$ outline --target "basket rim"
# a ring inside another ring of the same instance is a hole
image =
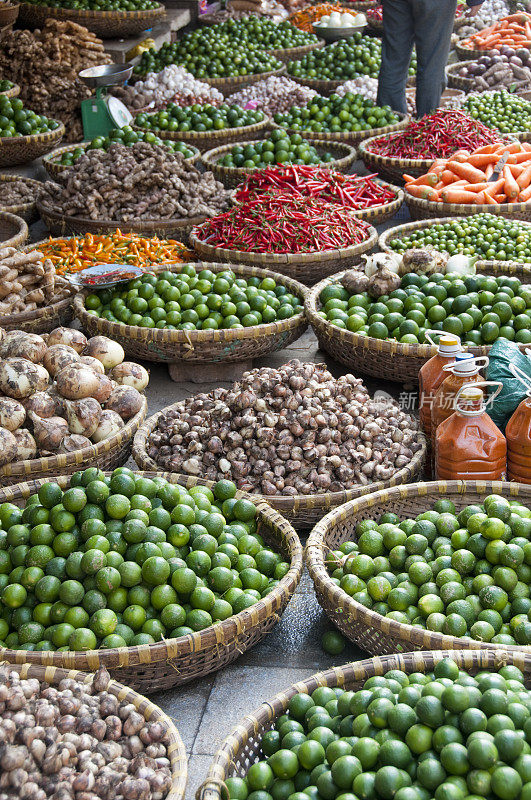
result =
[[[176,131],[152,129],[140,126],[135,124],[131,126],[135,131],[153,131],[159,138],[180,141],[187,144],[189,139],[191,140],[208,138],[217,139],[227,138],[227,134],[232,137],[236,131],[239,134],[251,131],[256,132],[270,125],[270,118],[263,112],[264,116],[263,120],[246,125],[242,125],[230,128],[224,128],[220,130],[213,130],[197,131],[193,130],[185,131]],[[157,114],[159,112],[148,112],[148,116]]]
[[[265,257],[268,263],[275,264],[306,264],[340,258],[347,258],[371,249],[377,244],[378,234],[374,227],[369,225],[368,237],[363,242],[346,248],[331,250],[313,251],[309,253],[286,253],[282,254],[262,253],[255,251],[240,251],[217,247],[201,239],[196,235],[198,226],[195,226],[189,236],[190,243],[194,248],[196,241],[205,251],[209,250],[215,253],[219,253],[229,259],[234,255],[247,258],[254,258]]]
[[[54,121],[59,123],[56,128],[47,132],[21,136],[4,137],[0,139],[0,154],[2,149],[7,146],[12,146],[19,142],[25,145],[36,143],[45,143],[56,139],[60,140],[64,136],[65,130],[64,124],[58,120],[54,120],[50,118],[50,121]]]
[[[60,470],[66,467],[82,463],[86,460],[98,457],[99,455],[109,451],[114,447],[133,438],[133,435],[143,422],[147,414],[148,406],[146,396],[142,396],[142,406],[138,413],[129,419],[117,433],[110,437],[88,447],[66,453],[32,459],[11,462],[0,468],[0,478],[20,475],[21,480],[31,477],[32,472],[43,470],[50,471],[54,469]]]
[[[365,155],[372,160],[379,161],[390,166],[401,167],[424,167],[428,168],[434,162],[433,158],[424,159],[420,158],[416,159],[409,159],[392,156],[386,156],[371,152],[369,146],[371,142],[384,138],[389,139],[400,135],[401,131],[397,131],[371,137],[363,140],[358,146],[362,160]]]
[[[73,304],[73,295],[70,296],[31,311],[22,312],[17,314],[0,315],[0,326],[4,325],[7,321],[10,325],[20,324],[22,325],[28,322],[33,322],[40,319],[41,317],[46,318],[60,313],[66,310],[69,306]],[[22,462],[12,462],[15,463],[24,463]]]
[[[226,151],[230,151],[234,146],[243,145],[253,145],[262,142],[262,139],[228,143],[211,149],[201,154],[201,161],[208,167],[214,166],[225,171],[230,175],[237,177],[242,176],[242,178],[264,168],[262,167],[227,167],[219,163],[219,159]],[[355,158],[356,154],[356,147],[346,142],[339,141],[333,142],[327,142],[309,137],[303,137],[305,142],[306,141],[312,145],[324,148],[328,146],[332,148],[345,149],[346,151],[343,156],[339,156],[332,161],[320,164],[321,167],[333,169],[334,163],[349,158]],[[278,165],[271,164],[273,167]]]
[[[427,449],[425,437],[419,429],[417,440],[421,445],[407,466],[397,470],[389,480],[376,482],[367,486],[358,486],[338,492],[329,492],[325,494],[287,496],[283,495],[266,496],[258,493],[250,493],[250,497],[258,498],[282,512],[296,512],[321,508],[327,508],[343,504],[346,500],[357,496],[368,489],[372,492],[376,491],[376,485],[380,489],[393,485],[402,477],[415,471],[424,461]],[[140,468],[152,471],[161,467],[148,455],[146,445],[150,435],[157,425],[159,417],[164,413],[181,405],[184,400],[165,407],[150,417],[146,419],[135,435],[133,443],[133,458]],[[179,473],[169,473],[177,476],[179,483],[189,480],[190,476]],[[197,478],[197,482],[208,486],[210,482],[202,478]]]
[[[72,151],[78,148],[83,148],[85,151],[90,143],[84,141],[76,143],[70,143],[59,147],[47,153],[42,157],[43,165],[48,172],[48,163],[53,168],[62,170],[63,169],[68,169],[70,165],[62,164],[53,160],[67,152]],[[184,160],[189,162],[193,159],[196,160],[200,155],[200,150],[195,145],[183,142],[185,145],[194,151],[192,156],[185,158]],[[142,128],[141,130],[147,130]]]
[[[92,20],[129,20],[142,19],[160,15],[165,11],[165,7],[163,3],[158,3],[156,8],[152,9],[125,11],[114,11],[83,9],[69,9],[59,8],[39,3],[25,2],[21,2],[20,6],[26,6],[29,10],[36,7],[47,11],[56,12],[66,11],[75,14],[76,18],[80,18]]]
[[[85,223],[101,225],[111,227],[118,229],[133,228],[141,232],[144,225],[148,225],[148,230],[155,227],[160,230],[167,228],[172,229],[178,227],[194,226],[203,223],[206,219],[206,217],[175,218],[162,220],[158,219],[145,219],[128,222],[118,220],[102,219],[92,219],[84,217],[62,214],[42,203],[41,200],[37,200],[36,205],[38,212],[45,223],[44,217],[47,217],[53,221],[63,221],[66,223],[79,224],[81,225]]]
[[[405,201],[408,206],[416,207],[420,209],[429,210],[440,212],[441,216],[451,216],[459,212],[482,213],[494,213],[498,215],[506,215],[510,217],[519,212],[527,211],[531,213],[531,204],[527,202],[502,203],[495,206],[488,204],[475,204],[451,203],[440,201],[432,201],[421,198],[417,198],[407,192],[407,186],[404,187]]]
[[[303,549],[298,536],[291,523],[262,499],[238,490],[235,497],[251,500],[258,510],[257,518],[282,535],[290,564],[289,570],[273,589],[249,608],[203,630],[172,639],[166,639],[152,644],[90,651],[29,651],[0,648],[0,658],[15,663],[27,662],[53,666],[62,665],[75,668],[78,661],[87,661],[90,669],[96,669],[100,666],[105,666],[109,669],[132,666],[136,663],[155,663],[162,660],[168,661],[177,656],[196,654],[205,648],[204,641],[214,633],[217,644],[223,643],[226,633],[235,638],[258,625],[257,618],[264,612],[267,618],[275,614],[286,595],[291,597],[299,582],[303,567]],[[16,500],[35,491],[49,479],[40,479],[11,485],[0,489],[0,495]],[[158,471],[135,471],[138,476],[161,477],[171,483],[177,483],[176,474]],[[54,476],[54,481],[68,486],[71,475]],[[137,656],[139,661],[130,661],[130,655]]]
[[[18,181],[25,183],[36,190],[37,188],[42,186],[41,181],[28,177],[4,173],[0,173],[0,183],[10,183]],[[0,211],[1,211],[16,215],[19,213],[25,213],[35,206],[36,202],[36,197],[34,199],[20,205],[6,206],[0,206]]]
[[[187,759],[186,750],[180,734],[173,720],[156,704],[143,695],[126,685],[111,677],[105,690],[120,699],[132,702],[146,720],[156,720],[166,727],[169,734],[168,751],[168,757],[170,761],[172,777],[172,785],[165,800],[182,800],[186,788],[187,778]],[[77,680],[87,684],[92,683],[95,674],[75,669],[69,669],[26,662],[21,664],[13,663],[8,664],[9,668],[18,672],[22,678],[37,678],[50,684],[55,684],[66,678]]]
[[[193,346],[218,341],[230,342],[236,340],[261,338],[297,328],[305,319],[304,311],[288,319],[240,329],[202,330],[195,331],[179,330],[169,330],[119,324],[90,315],[86,310],[83,304],[84,297],[92,292],[89,288],[78,292],[74,298],[74,308],[76,316],[83,322],[97,320],[101,328],[111,334],[119,335],[122,339],[127,336],[134,341],[189,344],[193,351]],[[232,264],[213,262],[191,261],[186,263],[196,268],[211,269],[216,272],[229,269],[244,276],[250,273],[250,277],[258,273],[264,277],[269,277],[297,293],[303,302],[309,289],[294,279],[276,272],[242,264]],[[167,264],[168,271],[179,271],[180,264],[175,264],[173,269]]]
[[[411,496],[429,498],[430,496],[459,494],[464,495],[471,491],[481,494],[506,492],[511,497],[527,494],[531,499],[531,486],[514,482],[500,481],[473,481],[454,480],[450,481],[434,481],[403,485],[370,493],[350,501],[326,514],[314,527],[310,533],[305,549],[305,562],[315,587],[341,603],[345,612],[362,618],[368,627],[374,627],[381,631],[405,636],[408,643],[425,646],[429,649],[450,648],[460,649],[459,643],[461,638],[419,628],[389,619],[362,605],[333,583],[324,565],[325,537],[330,527],[358,511],[383,503],[390,503],[396,499],[404,499]],[[503,645],[489,642],[484,644],[486,649],[515,651],[522,650],[531,653],[531,646],[515,645]]]
[[[275,127],[284,130],[289,133],[297,133],[301,135],[305,133],[313,134],[314,140],[346,142],[353,140],[360,144],[370,138],[380,138],[382,136],[400,133],[409,123],[411,119],[410,113],[392,112],[399,117],[398,121],[389,125],[383,126],[379,129],[375,128],[357,131],[345,131],[335,132],[323,131],[319,132],[313,131],[297,130],[275,123]],[[382,131],[377,137],[373,135],[376,130]],[[330,81],[330,83],[338,83],[336,82]],[[345,83],[340,81],[339,84]]]
[[[375,675],[382,675],[395,668],[406,673],[431,671],[437,662],[447,658],[454,659],[462,669],[473,668],[495,670],[506,664],[516,664],[521,669],[531,671],[531,661],[528,653],[510,651],[503,653],[487,649],[467,650],[459,649],[453,650],[444,648],[370,657],[350,662],[314,673],[307,678],[291,684],[285,689],[264,701],[252,711],[248,713],[233,726],[232,730],[222,741],[211,760],[207,775],[196,793],[197,800],[220,800],[229,796],[224,782],[235,760],[251,737],[255,737],[266,725],[279,717],[286,709],[291,698],[298,693],[310,694],[320,686],[340,687],[347,689]]]
[[[0,212],[0,220],[4,220],[14,228],[11,236],[0,243],[0,247],[19,246],[18,244],[9,244],[13,240],[22,242],[26,240],[29,234],[29,229],[27,224],[23,218],[9,211],[2,209]]]
[[[0,92],[0,96],[15,97],[19,94],[21,89],[20,85],[16,84],[11,81],[12,85],[9,89]]]
[[[293,46],[295,47],[270,49],[266,50],[267,53],[278,58],[281,56],[285,57],[292,55],[296,56],[304,51],[305,52],[310,52],[316,49],[321,49],[326,45],[326,41],[322,38],[313,33],[311,34],[317,37],[317,41],[311,42],[304,45]],[[289,19],[284,20],[291,23]],[[297,28],[298,31],[302,29]],[[303,31],[305,33],[309,32]]]
[[[286,65],[281,62],[277,59],[279,66],[272,70],[268,70],[264,72],[254,73],[249,73],[244,75],[207,77],[200,79],[212,86],[212,87],[216,88],[247,83],[252,82],[256,82],[275,75],[279,75],[284,73]]]

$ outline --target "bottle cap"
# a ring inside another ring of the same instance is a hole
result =
[[[458,355],[461,351],[461,342],[458,336],[447,334],[440,337],[438,351],[440,355],[447,356]]]

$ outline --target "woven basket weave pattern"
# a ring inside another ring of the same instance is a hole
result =
[[[24,219],[17,215],[6,211],[0,211],[0,245],[3,247],[18,247],[25,242],[29,234],[28,227]]]
[[[409,209],[411,218],[415,220],[419,220],[453,216],[461,217],[473,215],[479,213],[490,213],[508,218],[531,221],[531,204],[523,202],[519,203],[503,203],[495,205],[489,204],[463,204],[439,202],[434,202],[412,196],[405,190],[405,201]]]
[[[34,197],[31,201],[17,205],[0,207],[1,210],[9,213],[14,214],[23,219],[26,223],[30,224],[38,218],[38,214],[36,208],[36,196],[42,185],[40,181],[16,175],[0,174],[0,184],[14,182],[23,182],[33,191]]]
[[[63,136],[65,131],[65,126],[61,123],[57,128],[47,133],[41,133],[32,135],[24,136],[5,137],[0,139],[0,167],[11,167],[27,163],[45,154],[59,143]]]
[[[246,610],[197,633],[148,645],[92,651],[46,652],[0,649],[0,659],[15,663],[29,662],[66,668],[93,671],[104,665],[115,678],[139,691],[150,693],[185,683],[219,669],[232,661],[263,638],[276,624],[298,585],[302,571],[302,548],[297,535],[289,523],[267,504],[238,491],[236,496],[252,499],[258,510],[258,531],[290,564],[290,569],[268,595]],[[21,502],[37,491],[44,481],[31,481],[0,489],[0,502]],[[144,473],[148,478],[156,474],[176,484],[177,479],[173,474],[159,473]],[[69,485],[68,477],[53,477],[63,489]]]
[[[463,649],[526,650],[531,654],[531,647],[501,645],[445,635],[400,623],[376,613],[357,602],[331,581],[323,562],[329,551],[336,549],[344,542],[355,538],[356,523],[363,519],[376,519],[388,510],[402,518],[413,517],[429,509],[439,497],[451,498],[458,511],[470,504],[479,503],[489,494],[496,493],[508,498],[518,498],[527,506],[531,500],[531,486],[516,483],[477,481],[436,481],[428,483],[417,483],[376,492],[354,500],[331,512],[319,522],[311,532],[305,551],[306,562],[313,581],[318,601],[334,624],[351,640],[372,654],[379,655],[413,650],[448,649]]]
[[[359,144],[359,153],[366,167],[372,172],[376,171],[390,181],[398,181],[403,184],[403,173],[408,174],[414,177],[418,177],[426,172],[433,162],[433,159],[406,159],[381,155],[371,152],[370,147],[371,142],[382,137],[378,135],[364,141]]]
[[[290,48],[271,50],[267,51],[270,55],[275,57],[284,64],[300,59],[305,55],[317,49],[321,49],[327,44],[323,39],[319,39],[317,42]]]
[[[269,118],[266,118],[260,122],[251,125],[207,131],[180,131],[158,130],[153,131],[159,138],[180,141],[197,147],[200,151],[212,149],[213,145],[218,146],[239,141],[247,141],[255,139],[256,134],[263,132],[271,125]],[[133,129],[137,131],[145,131],[146,129],[133,125]],[[267,73],[267,76],[278,73]],[[223,90],[225,94],[227,90]]]
[[[11,88],[6,90],[2,92],[0,92],[0,96],[4,96],[8,98],[12,98],[18,96],[20,93],[20,86],[14,84]]]
[[[52,18],[60,20],[69,20],[87,28],[102,38],[117,38],[131,36],[146,30],[163,21],[166,15],[164,6],[160,4],[157,8],[139,11],[96,11],[90,10],[57,8],[29,3],[21,3],[18,22],[19,27],[34,29],[42,27],[48,18]]]
[[[345,142],[351,144],[357,144],[367,139],[375,136],[376,132],[381,136],[402,130],[410,123],[410,116],[396,112],[396,114],[399,118],[398,122],[391,125],[383,126],[377,129],[370,129],[358,131],[345,131],[335,132],[323,131],[319,132],[313,131],[297,130],[281,127],[289,133],[298,133],[304,136],[306,132],[313,140],[328,142]],[[338,82],[329,82],[341,85],[343,81]],[[316,88],[313,84],[311,88]],[[304,85],[312,85],[308,83]]]

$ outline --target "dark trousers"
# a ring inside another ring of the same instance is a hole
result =
[[[383,0],[383,26],[382,60],[379,76],[378,105],[390,105],[393,110],[406,113],[407,109],[405,90],[412,49],[415,44],[417,59],[416,96],[417,117],[437,110],[445,85],[445,68],[447,61],[456,8],[456,0]]]

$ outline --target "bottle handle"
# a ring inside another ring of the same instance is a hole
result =
[[[425,337],[430,344],[430,345],[437,348],[439,343],[433,340],[432,336],[436,336],[441,337],[445,335],[452,335],[445,331],[440,331],[432,329],[428,329],[430,330],[425,331]],[[461,348],[463,351],[467,349],[465,344],[461,343]]]
[[[509,365],[509,369],[513,376],[516,378],[525,386],[527,395],[531,397],[531,377],[528,375],[521,369],[511,362]]]
[[[471,359],[467,359],[467,363],[473,363],[480,368],[488,366],[489,362],[489,356],[476,356]],[[454,370],[455,366],[455,361],[454,363],[445,365],[442,368],[443,371],[448,371],[450,372]]]
[[[479,382],[467,383],[460,387],[454,399],[454,411],[464,411],[459,406],[459,401],[463,392],[471,388],[487,386],[496,386],[497,388],[495,392],[489,396],[487,400],[484,402],[481,410],[483,411],[487,408],[488,404],[493,402],[503,389],[503,383],[500,381],[477,381]]]

